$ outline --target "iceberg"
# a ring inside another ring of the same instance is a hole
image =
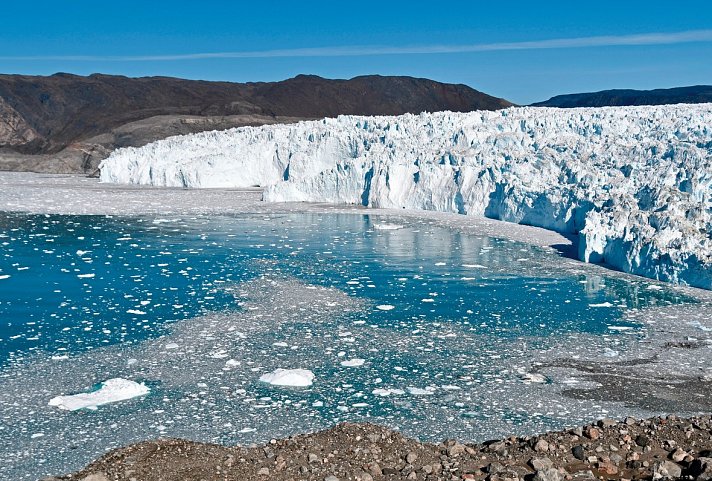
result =
[[[148,394],[151,390],[144,384],[121,378],[112,378],[101,383],[100,389],[87,393],[81,393],[73,395],[57,396],[53,398],[49,401],[48,405],[64,410],[73,411],[81,409],[95,409],[101,405],[130,399]]]
[[[371,207],[431,210],[481,216],[545,228],[578,237],[578,256],[581,261],[607,264],[617,269],[654,279],[712,289],[712,104],[563,109],[527,107],[464,113],[445,112],[372,117],[348,116],[292,124],[251,127],[173,137],[141,147],[117,150],[100,165],[102,182],[182,187],[262,187],[265,202],[303,201],[357,204]]]

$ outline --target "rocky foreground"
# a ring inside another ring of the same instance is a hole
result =
[[[210,480],[293,480],[345,481],[398,480],[520,480],[547,481],[597,479],[664,480],[669,479],[712,480],[712,416],[704,416],[687,419],[670,416],[645,420],[629,418],[622,422],[606,419],[585,427],[530,437],[516,437],[479,444],[462,444],[451,439],[436,445],[419,443],[389,429],[375,425],[344,423],[326,431],[271,441],[264,446],[229,447],[172,439],[145,442],[112,451],[76,474],[45,480],[76,479],[84,481],[127,480],[131,481]]]

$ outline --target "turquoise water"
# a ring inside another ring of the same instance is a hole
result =
[[[592,354],[614,359],[644,335],[645,327],[623,320],[624,310],[693,302],[675,290],[643,279],[595,273],[546,249],[484,236],[467,235],[419,221],[401,222],[400,228],[384,230],[386,220],[364,215],[312,214],[126,218],[0,214],[0,467],[0,475],[13,479],[75,470],[105,448],[157,436],[178,436],[207,441],[241,444],[323,427],[342,420],[367,420],[388,424],[425,439],[484,439],[518,430],[530,432],[570,424],[605,412],[606,406],[561,398],[552,379],[530,384],[526,377],[543,358]],[[148,396],[102,406],[96,411],[63,412],[46,405],[51,396],[83,392],[113,376],[144,382],[152,389]],[[260,375],[275,368],[311,368],[317,379],[306,389],[278,388],[258,381]],[[362,367],[343,367],[342,360],[364,359]]]

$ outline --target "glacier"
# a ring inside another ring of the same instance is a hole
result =
[[[294,124],[239,128],[172,137],[142,147],[118,149],[100,165],[102,182],[177,187],[216,188],[262,187],[265,202],[301,201],[358,204],[371,207],[432,210],[487,217],[546,228],[578,237],[578,258],[583,261],[606,264],[620,270],[651,278],[712,290],[712,104],[681,105],[563,109],[531,107],[463,113],[445,112],[372,117],[344,116]]]

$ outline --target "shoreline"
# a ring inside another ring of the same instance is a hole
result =
[[[702,481],[712,480],[712,417],[707,415],[686,419],[670,416],[639,420],[628,418],[622,421],[606,419],[581,427],[531,436],[513,437],[476,444],[463,444],[455,440],[447,440],[437,444],[420,443],[387,428],[371,424],[341,423],[325,431],[272,440],[262,445],[232,447],[199,443],[178,439],[165,439],[142,442],[111,451],[74,474],[42,479],[48,481],[76,479],[83,481],[133,480],[162,481],[197,479],[208,481],[267,480],[282,481],[303,479],[331,481],[416,480],[543,480],[552,481],[610,479],[620,480],[661,479],[688,479]]]

